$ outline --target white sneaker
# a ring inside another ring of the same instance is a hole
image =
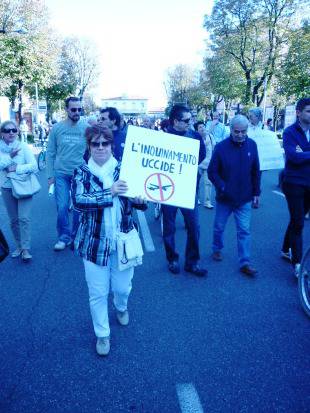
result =
[[[199,199],[197,202],[198,205],[201,205],[201,203]]]
[[[96,348],[97,354],[101,356],[105,356],[109,354],[110,350],[110,338],[108,337],[101,337],[97,338]]]
[[[213,209],[214,208],[212,204],[210,202],[206,202],[204,205],[205,207],[209,209]]]
[[[129,315],[128,310],[126,310],[123,312],[117,311],[116,313],[117,319],[120,325],[125,326],[127,326],[129,323]]]
[[[301,264],[300,263],[296,263],[298,264],[295,264],[294,270],[294,274],[297,279],[299,277]]]
[[[16,258],[20,256],[22,252],[22,249],[21,248],[17,248],[16,250],[12,252],[11,256],[12,258]]]
[[[61,251],[65,249],[67,245],[65,242],[59,240],[54,246],[54,250],[57,251]]]
[[[288,252],[281,251],[280,254],[281,258],[282,258],[286,260],[291,261],[291,247]]]

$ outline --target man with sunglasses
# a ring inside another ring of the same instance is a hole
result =
[[[57,209],[57,224],[58,240],[54,246],[54,251],[60,251],[65,249],[69,245],[75,237],[78,226],[78,213],[73,210],[72,225],[72,230],[70,227],[69,213],[70,199],[70,189],[74,170],[84,162],[83,157],[86,149],[85,130],[88,125],[80,121],[80,117],[82,113],[82,103],[80,97],[68,97],[65,102],[65,110],[67,114],[67,119],[54,125],[49,136],[49,140],[47,150],[47,162],[48,186],[55,184],[55,197]]]
[[[198,205],[196,200],[194,210],[167,205],[162,205],[163,221],[163,236],[166,255],[168,262],[168,268],[171,273],[176,274],[180,273],[179,256],[175,247],[175,233],[176,229],[175,224],[177,210],[180,209],[184,219],[187,232],[187,239],[185,257],[185,271],[201,277],[207,275],[207,270],[199,267],[200,256],[199,251],[199,234],[198,211]],[[171,109],[169,118],[170,124],[166,132],[180,136],[187,137],[199,140],[200,144],[199,157],[199,165],[206,156],[206,151],[205,146],[201,137],[198,133],[189,129],[191,122],[191,115],[190,111],[186,106],[180,105],[174,105]]]

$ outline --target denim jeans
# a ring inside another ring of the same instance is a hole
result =
[[[310,207],[310,187],[308,187],[296,184],[283,182],[282,188],[286,198],[290,215],[290,221],[286,231],[282,249],[286,252],[290,246],[291,247],[292,255],[292,264],[294,265],[301,262],[303,251],[303,241],[302,236],[304,224],[304,217]]]
[[[236,208],[233,207],[228,204],[217,202],[216,205],[216,211],[214,224],[213,241],[213,252],[219,252],[223,247],[223,235],[226,224],[229,217],[233,212],[237,229],[237,239],[239,263],[240,267],[249,264],[250,258],[250,229],[251,207],[251,201],[245,204]]]
[[[72,231],[70,225],[69,213],[70,201],[70,193],[71,187],[72,177],[73,176],[59,173],[55,177],[55,196],[57,211],[57,225],[58,239],[66,243],[68,243],[75,238],[79,223],[79,212],[72,210]]]
[[[179,208],[183,216],[187,232],[187,239],[185,255],[185,265],[191,266],[197,264],[200,258],[199,251],[199,234],[198,213],[197,201],[193,210],[189,209],[166,205],[162,205],[163,223],[163,237],[167,260],[170,262],[179,260],[179,255],[175,248],[175,232],[176,230],[175,223],[177,211]]]

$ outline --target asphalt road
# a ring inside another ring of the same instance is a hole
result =
[[[129,304],[130,325],[124,328],[118,325],[111,304],[111,351],[107,359],[97,356],[88,303],[88,298],[82,263],[70,250],[57,253],[51,248],[56,240],[54,200],[47,197],[46,187],[36,196],[33,205],[33,262],[27,264],[8,258],[0,267],[0,298],[1,302],[0,331],[0,412],[54,412],[116,412],[154,413],[175,412],[310,412],[310,321],[304,314],[298,301],[297,284],[289,264],[278,257],[288,218],[285,199],[274,192],[277,172],[264,172],[263,177],[263,190],[260,209],[253,211],[252,231],[253,237],[252,245],[253,265],[260,271],[253,280],[239,274],[236,250],[236,236],[233,218],[229,222],[225,236],[224,262],[219,263],[211,262],[210,253],[214,212],[200,208],[202,262],[209,270],[209,276],[201,280],[184,272],[175,277],[167,271],[159,224],[154,221],[152,205],[146,215],[156,251],[146,253],[143,266],[136,270],[133,289]],[[178,219],[177,241],[182,257],[185,243],[184,226],[180,215]],[[0,221],[13,249],[12,240],[4,208],[0,197]],[[310,244],[310,221],[305,226],[305,245]],[[44,171],[41,178],[45,182]]]

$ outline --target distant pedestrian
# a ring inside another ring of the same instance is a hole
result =
[[[213,139],[215,143],[218,143],[225,139],[227,134],[226,129],[224,125],[220,120],[220,116],[219,112],[215,111],[212,114],[212,120],[208,120],[206,124],[207,133],[211,134]]]
[[[209,178],[216,188],[216,212],[214,221],[213,240],[213,252],[212,256],[215,261],[221,261],[223,258],[221,252],[223,245],[223,237],[226,224],[229,217],[233,212],[236,221],[238,249],[240,271],[246,275],[252,276],[258,271],[250,266],[250,229],[251,207],[252,200],[257,205],[260,192],[260,183],[259,162],[256,142],[247,137],[248,122],[247,118],[241,115],[237,115],[231,120],[230,127],[231,132],[230,137],[221,142],[216,145],[208,170]]]
[[[273,124],[273,120],[272,118],[268,118],[266,122],[266,129],[270,131],[274,131]]]
[[[212,135],[208,134],[205,125],[203,121],[199,121],[194,124],[195,130],[199,133],[203,140],[206,148],[206,156],[204,160],[200,163],[198,169],[201,176],[201,180],[203,185],[203,198],[202,203],[205,207],[209,209],[213,209],[212,200],[212,182],[209,180],[207,171],[212,155],[214,147],[213,138],[212,140]],[[199,198],[199,189],[197,192]]]
[[[70,226],[69,214],[70,198],[70,190],[74,170],[83,163],[83,157],[86,148],[85,135],[85,130],[88,124],[79,120],[82,110],[82,103],[79,97],[68,97],[65,102],[65,109],[67,113],[67,119],[54,125],[51,130],[47,150],[47,166],[48,186],[55,184],[55,196],[57,211],[57,224],[58,240],[54,246],[54,251],[60,251],[65,249],[74,239],[77,231],[79,215],[76,211],[72,211],[72,229]]]
[[[21,142],[28,143],[27,136],[29,129],[27,123],[25,119],[22,119],[21,123],[20,123],[19,127],[21,138]]]
[[[0,129],[1,133],[0,146],[0,183],[3,200],[10,220],[11,229],[16,243],[16,249],[12,252],[11,257],[14,258],[21,257],[24,262],[30,261],[33,257],[30,253],[31,243],[31,218],[32,196],[17,199],[13,194],[11,177],[7,174],[15,173],[17,176],[24,177],[37,171],[37,162],[30,148],[26,143],[18,141],[18,129],[16,125],[13,121],[7,121],[2,124]]]
[[[177,211],[180,210],[184,218],[187,232],[187,239],[185,257],[185,263],[184,268],[186,272],[189,272],[197,276],[206,276],[207,270],[200,267],[199,262],[200,258],[199,247],[199,228],[198,205],[196,199],[194,209],[180,208],[174,206],[162,204],[163,224],[163,236],[166,255],[168,262],[168,268],[171,273],[176,274],[180,273],[179,256],[176,250],[175,243],[175,234],[176,228],[175,223]],[[199,155],[199,164],[205,158],[206,154],[205,146],[201,137],[198,133],[189,130],[189,126],[191,121],[191,114],[189,109],[182,105],[176,105],[171,108],[169,119],[170,125],[167,130],[168,133],[184,137],[192,138],[198,140],[200,144]],[[182,190],[187,191],[186,187]]]
[[[294,275],[298,278],[303,251],[303,236],[304,218],[310,208],[310,98],[301,98],[296,105],[297,122],[285,129],[283,135],[283,145],[286,160],[283,178],[282,188],[285,195],[290,215],[290,221],[285,236],[282,248],[282,257],[285,253],[290,259],[294,268]],[[290,254],[289,247],[291,250],[291,257]]]
[[[72,195],[74,208],[81,213],[81,219],[75,243],[76,254],[83,258],[86,279],[88,286],[90,307],[94,329],[97,339],[96,350],[99,355],[104,356],[110,352],[110,330],[108,312],[108,296],[110,288],[110,282],[114,295],[114,305],[116,309],[116,315],[118,322],[125,327],[129,321],[129,316],[127,305],[132,286],[132,280],[134,272],[134,266],[121,271],[118,266],[117,236],[120,231],[128,233],[135,227],[132,215],[132,207],[145,211],[146,205],[141,198],[130,199],[121,196],[128,190],[126,182],[119,180],[120,165],[112,154],[113,139],[112,132],[99,125],[94,125],[86,130],[87,145],[90,153],[90,158],[87,164],[81,166],[76,170],[72,187]]]

